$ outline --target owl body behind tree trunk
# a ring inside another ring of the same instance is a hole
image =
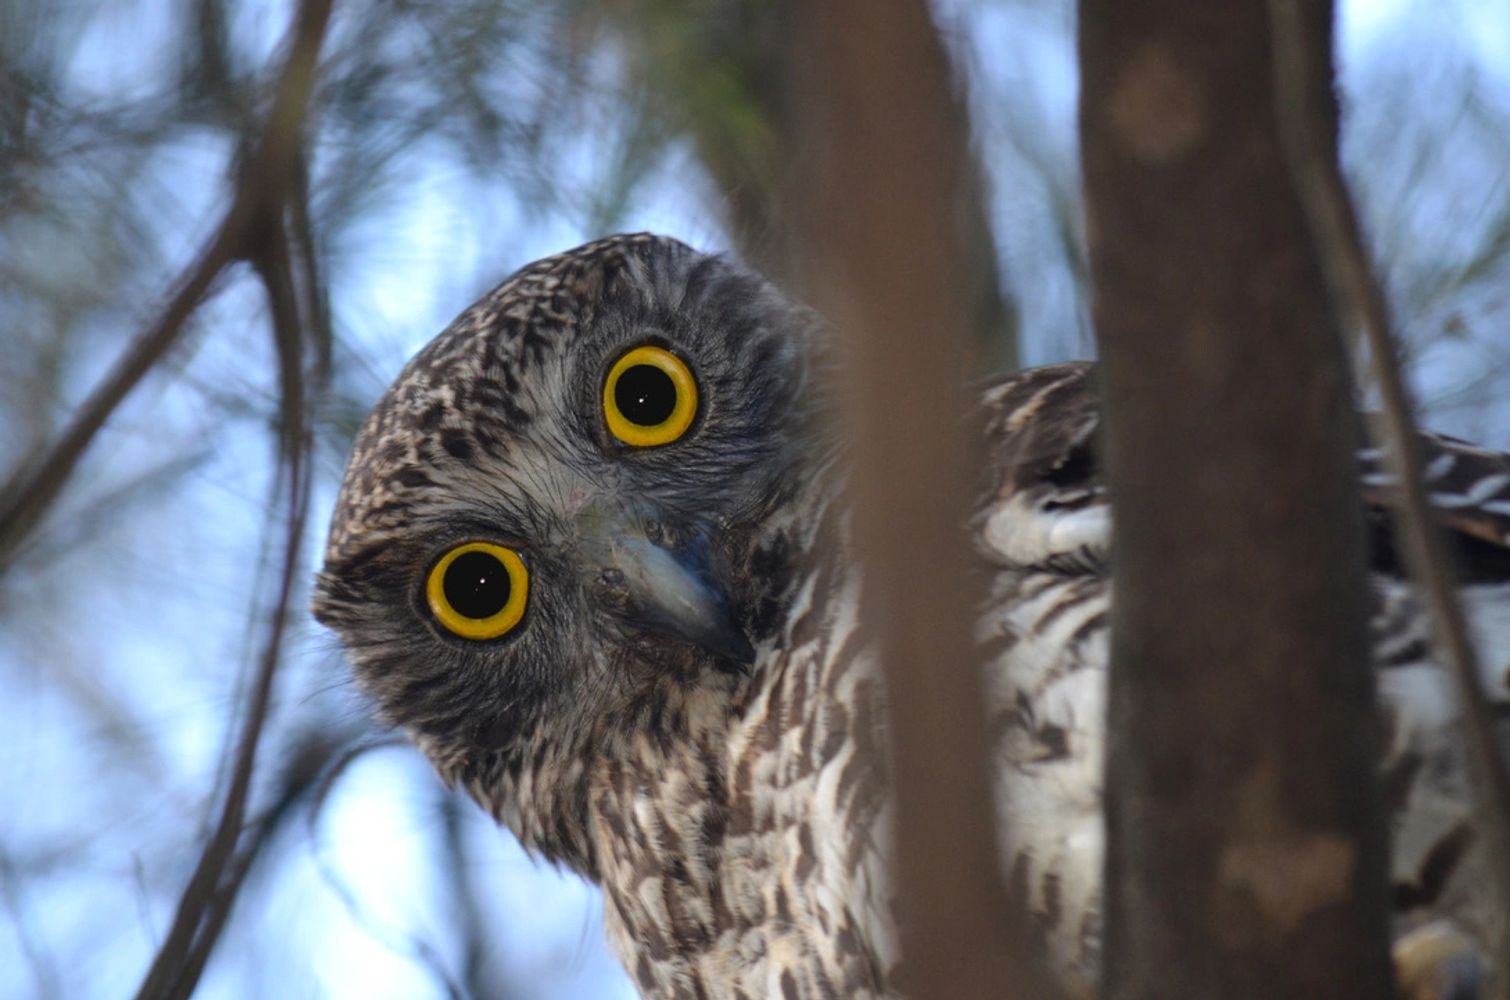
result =
[[[860,581],[848,557],[843,451],[831,435],[830,347],[816,319],[736,264],[654,236],[612,237],[527,267],[471,308],[407,366],[360,433],[336,510],[315,613],[341,635],[361,685],[434,763],[536,851],[601,883],[610,934],[632,976],[649,996],[888,996],[897,955],[890,918],[884,690],[857,616]],[[1002,874],[1019,889],[1061,980],[1075,993],[1093,989],[1100,936],[1101,795],[1111,524],[1093,453],[1097,413],[1088,365],[1066,365],[1011,375],[985,390],[977,415],[983,474],[971,532],[992,585],[977,625],[1003,814]],[[1388,487],[1365,454],[1363,474],[1375,536],[1375,655],[1389,741],[1380,765],[1391,801],[1399,930],[1444,917],[1470,942],[1488,941],[1495,918],[1474,840],[1448,681],[1428,659],[1422,616],[1396,567],[1378,496]],[[1431,437],[1432,479],[1447,526],[1463,539],[1485,651],[1502,676],[1510,626],[1510,457]]]

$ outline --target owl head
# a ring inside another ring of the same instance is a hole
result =
[[[819,342],[815,320],[759,277],[724,257],[700,254],[673,239],[634,235],[610,237],[527,266],[462,314],[408,364],[365,421],[346,470],[314,599],[314,616],[340,636],[358,681],[388,721],[405,729],[448,780],[464,787],[517,832],[529,847],[588,870],[594,865],[578,831],[590,761],[612,757],[639,735],[686,723],[676,716],[694,704],[730,705],[739,695],[757,646],[771,640],[791,575],[791,544],[776,522],[811,473],[816,415],[811,391]]]

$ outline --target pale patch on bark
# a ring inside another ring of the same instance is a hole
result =
[[[1246,779],[1239,801],[1242,814],[1238,838],[1223,850],[1218,864],[1218,890],[1236,897],[1247,897],[1266,926],[1262,932],[1286,936],[1311,914],[1346,899],[1358,861],[1356,848],[1347,838],[1331,831],[1309,831],[1294,827],[1285,814],[1277,765],[1266,760]]]
[[[1167,46],[1151,42],[1142,48],[1121,70],[1108,108],[1111,124],[1120,144],[1139,161],[1150,166],[1165,166],[1186,154],[1204,137],[1206,130],[1206,99],[1196,80],[1179,65]]]
[[[1289,934],[1311,913],[1340,901],[1346,897],[1356,862],[1356,850],[1345,838],[1333,833],[1293,834],[1292,835],[1234,844],[1223,851],[1219,872],[1220,885],[1227,891],[1244,891],[1250,894],[1261,912],[1281,935]]]

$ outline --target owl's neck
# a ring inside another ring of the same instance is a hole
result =
[[[614,813],[638,808],[633,796],[617,798],[603,789],[656,786],[667,775],[697,771],[702,777],[684,790],[698,802],[723,802],[727,791],[714,774],[727,771],[730,735],[743,724],[753,702],[774,683],[802,610],[813,602],[815,583],[831,577],[831,568],[842,563],[835,487],[828,463],[797,461],[746,524],[729,526],[728,537],[743,540],[725,553],[736,588],[739,621],[757,654],[746,674],[734,675],[708,665],[690,677],[682,670],[666,670],[650,692],[637,699],[638,710],[619,717],[614,731],[601,734],[595,744],[592,810],[605,827],[622,822]],[[655,821],[691,829],[704,822],[687,797],[684,809]],[[596,847],[593,854],[599,867],[610,863]],[[677,794],[661,795],[657,801],[675,801]],[[615,836],[608,843],[622,845],[625,841]]]
[[[744,581],[744,628],[757,650],[756,675],[788,641],[793,608],[804,601],[804,590],[819,569],[843,560],[841,502],[842,484],[834,457],[826,450],[793,465],[769,496],[755,525],[742,534],[750,540],[736,556],[736,577]],[[762,686],[762,678],[757,675],[755,689]]]
[[[778,982],[795,995],[882,996],[892,953],[879,906],[848,904],[884,896],[882,795],[873,774],[880,752],[869,740],[879,710],[863,643],[855,643],[856,588],[844,554],[842,506],[827,476],[792,480],[794,490],[773,506],[781,512],[764,523],[744,559],[748,578],[772,583],[758,594],[772,606],[752,615],[756,662],[737,688],[683,692],[675,719],[638,733],[621,757],[602,761],[592,796],[598,877],[604,889],[606,925],[625,965],[646,995],[725,995],[735,984],[750,995],[764,995]],[[855,837],[818,838],[815,830],[855,831]]]

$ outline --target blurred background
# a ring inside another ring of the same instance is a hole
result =
[[[288,524],[287,396],[260,271],[232,263],[81,456],[72,476],[0,557],[0,998],[129,997],[137,990],[225,800],[242,723],[274,633],[281,635],[238,868],[240,893],[195,995],[206,997],[565,997],[633,995],[604,944],[595,890],[528,857],[469,803],[446,793],[417,753],[371,724],[330,640],[302,610],[349,443],[364,414],[407,358],[470,302],[521,264],[611,231],[655,229],[707,250],[733,250],[782,281],[797,253],[779,196],[782,166],[802,154],[787,103],[783,0],[454,0],[345,0],[334,7],[307,111],[305,169],[288,198],[301,242],[306,319],[317,318],[329,387],[308,408],[310,519],[296,534],[289,621],[275,627]],[[283,62],[296,6],[277,0],[0,0],[0,511],[141,331],[149,329],[226,211]],[[1502,0],[1340,0],[1339,33],[1346,166],[1394,306],[1428,427],[1510,448],[1510,6]],[[990,285],[980,319],[981,371],[1090,356],[1076,154],[1073,4],[1062,0],[938,0],[937,25],[956,59],[976,141],[978,262]]]

